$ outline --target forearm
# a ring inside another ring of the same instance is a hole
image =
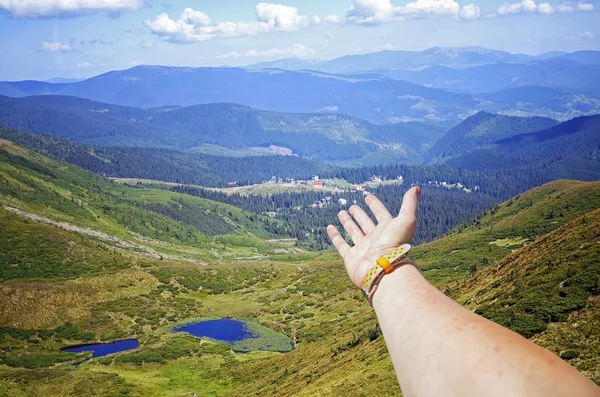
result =
[[[375,295],[373,302],[389,351],[405,396],[545,396],[562,396],[567,395],[598,396],[598,389],[595,385],[557,357],[520,336],[469,311],[451,300],[426,281],[413,266],[404,266],[383,278]]]

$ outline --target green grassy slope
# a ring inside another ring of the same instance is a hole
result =
[[[264,227],[265,222],[275,222],[262,216],[252,215],[233,206],[162,190],[136,189],[118,184],[74,166],[54,161],[14,145],[7,141],[0,141],[0,203],[4,206],[43,216],[55,222],[66,222],[77,227],[108,234],[138,244],[154,245],[168,243],[197,246],[212,240],[211,236],[230,234],[257,236],[263,238],[270,237]]]
[[[600,183],[595,182],[588,183],[562,180],[553,182],[527,192],[491,209],[469,223],[458,228],[447,236],[416,248],[413,256],[428,273],[431,280],[438,284],[447,284],[451,281],[459,279],[500,260],[513,251],[526,245],[575,218],[598,208],[600,201]]]
[[[203,201],[202,209],[214,214],[231,211],[224,220],[239,216],[238,236],[210,238],[197,231],[193,214],[200,202],[162,191],[123,187],[4,142],[0,148],[0,198],[3,204],[67,223],[97,230],[122,240],[162,252],[165,258],[140,253],[139,246],[130,247],[21,216],[10,210],[0,209],[1,232],[12,243],[0,244],[0,268],[18,272],[0,281],[0,390],[8,396],[50,395],[55,396],[105,395],[110,396],[224,396],[247,395],[310,396],[364,395],[393,396],[400,391],[373,312],[347,278],[338,256],[330,252],[316,254],[291,250],[281,242],[269,242],[256,236],[261,234],[260,224],[244,225],[244,212]],[[501,205],[448,237],[416,248],[414,258],[424,265],[425,276],[467,306],[524,334],[566,358],[598,383],[598,256],[600,184],[559,181],[541,187]],[[249,354],[237,354],[228,346],[169,332],[171,327],[195,319],[227,316],[251,320],[268,330]],[[132,338],[140,339],[141,349],[87,362],[76,368],[70,363],[83,358],[58,352],[65,345]],[[292,341],[295,350],[285,355],[264,350],[283,334]],[[186,230],[193,231],[200,241],[191,246]],[[143,239],[129,232],[131,226],[147,233]],[[143,218],[128,221],[131,210]],[[170,210],[162,216],[154,206]],[[153,218],[165,223],[143,224]],[[117,209],[104,212],[103,204]]]
[[[539,238],[529,245],[512,253],[499,262],[481,271],[452,290],[451,296],[487,318],[529,337],[533,336],[549,328],[544,334],[538,336],[534,340],[552,350],[600,383],[599,371],[600,343],[598,336],[600,312],[598,301],[600,294],[600,210],[596,210],[573,220],[554,231]]]

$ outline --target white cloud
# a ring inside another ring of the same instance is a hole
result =
[[[178,20],[173,20],[165,13],[158,15],[154,20],[145,22],[146,27],[154,34],[167,41],[186,43],[205,41],[221,37],[230,37],[249,36],[271,32],[294,32],[317,22],[321,23],[320,19],[316,20],[310,20],[305,16],[300,15],[297,8],[280,4],[260,3],[256,6],[256,21],[244,22],[228,22],[214,23],[210,17],[202,12],[189,8],[185,9]]]
[[[550,14],[554,12],[554,8],[548,3],[547,2],[543,3],[540,3],[537,8],[537,10],[539,13],[546,14]]]
[[[393,45],[388,43],[388,44],[381,45],[374,48],[374,51],[392,51],[395,49]]]
[[[586,40],[590,40],[594,39],[594,35],[592,32],[586,31],[587,32],[582,32],[576,35],[572,36],[566,37],[566,40],[578,42],[581,42]]]
[[[328,15],[323,18],[322,21],[325,24],[329,24],[333,25],[342,23],[344,22],[344,18],[341,17],[333,14],[329,15]]]
[[[554,6],[547,2],[536,4],[534,0],[524,0],[520,3],[516,3],[510,4],[506,3],[498,7],[494,13],[489,15],[490,17],[533,12],[544,14],[551,14],[555,12],[594,11],[594,5],[590,3],[579,3],[575,5],[567,4],[562,4]]]
[[[331,31],[326,31],[325,34],[326,38],[330,40],[335,40],[336,37],[335,36]]]
[[[369,25],[374,25],[411,16],[419,17],[422,16],[451,16],[458,17],[460,10],[460,5],[455,0],[416,0],[403,6],[393,6],[390,0],[355,0],[346,14],[346,22],[351,23]]]
[[[46,52],[57,52],[55,53],[64,52],[72,52],[75,50],[70,45],[59,43],[61,42],[50,42],[44,41],[40,47],[40,50]]]
[[[348,22],[360,24],[377,24],[385,22],[391,19],[395,16],[395,12],[396,8],[391,4],[390,0],[355,0],[346,14],[346,18]]]
[[[77,68],[86,68],[93,67],[93,65],[91,63],[87,62],[82,62],[77,64]]]
[[[65,17],[71,17],[101,12],[118,13],[128,11],[134,11],[140,9],[144,4],[144,0],[0,0],[0,10],[5,10],[10,14],[12,18],[29,18],[33,19],[44,18]]]
[[[460,7],[456,1],[452,0],[417,0],[402,7],[398,7],[400,14],[426,15],[449,15],[453,16],[458,15]]]
[[[459,14],[459,17],[463,19],[476,19],[480,17],[480,11],[479,7],[473,4],[469,4],[462,7]]]
[[[594,9],[594,5],[591,3],[579,3],[576,8],[579,11],[593,11]]]
[[[240,52],[234,51],[224,54],[216,56],[215,59],[245,58],[271,57],[280,56],[288,56],[302,58],[312,57],[316,55],[316,51],[313,49],[300,44],[296,44],[290,47],[281,49],[276,48],[261,51],[255,50],[249,50],[245,52]]]
[[[189,43],[205,41],[226,37],[250,36],[272,32],[294,32],[314,25],[334,25],[343,23],[365,25],[375,25],[411,17],[449,17],[459,20],[473,20],[481,17],[481,10],[476,4],[461,5],[455,0],[414,0],[402,5],[394,6],[391,0],[355,0],[343,17],[333,14],[322,17],[301,15],[296,7],[262,2],[256,5],[256,20],[236,22],[216,22],[204,12],[187,7],[177,19],[173,19],[166,13],[158,14],[154,20],[145,20],[145,26],[153,34],[164,40],[179,43]],[[590,3],[578,3],[574,6],[570,3],[554,6],[547,2],[536,4],[535,0],[523,0],[518,3],[506,3],[499,6],[494,13],[486,16],[493,17],[524,13],[550,14],[556,12],[583,11],[592,11],[595,7]]]

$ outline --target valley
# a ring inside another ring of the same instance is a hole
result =
[[[229,67],[139,65],[71,81],[52,82],[29,80],[0,82],[0,396],[204,396],[396,396],[402,394],[376,315],[347,276],[343,262],[328,241],[326,226],[339,224],[338,213],[356,205],[366,210],[365,197],[374,194],[396,216],[406,190],[420,186],[419,213],[410,257],[419,264],[426,279],[446,295],[476,313],[514,331],[549,350],[600,386],[600,100],[598,96],[598,51],[555,51],[532,55],[473,47],[435,47],[422,51],[386,51],[347,55],[326,61],[293,58]],[[79,51],[64,51],[62,57],[80,56]]]

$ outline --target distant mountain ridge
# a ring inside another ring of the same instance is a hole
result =
[[[379,76],[362,78],[332,75],[319,72],[292,72],[280,70],[248,70],[236,68],[199,68],[148,66],[140,66],[126,70],[111,72],[63,87],[51,94],[74,96],[106,103],[144,108],[167,106],[187,106],[214,103],[237,103],[255,108],[283,112],[306,113],[341,113],[379,123],[388,123],[396,120],[415,121],[457,119],[475,110],[492,110],[503,107],[493,104],[480,109],[482,102],[466,94],[458,94]],[[45,91],[47,83],[42,83],[36,91],[29,88],[30,95]],[[18,87],[24,85],[20,82],[14,84]]]
[[[600,66],[595,64],[582,64],[566,58],[560,57],[547,60],[538,60],[524,63],[506,62],[501,62],[475,66],[459,69],[440,65],[436,65],[420,70],[382,69],[375,69],[370,72],[380,74],[396,79],[441,89],[477,94],[482,93],[490,93],[504,89],[529,85],[549,87],[576,93],[585,93],[596,97],[600,91]]]
[[[365,54],[349,55],[327,61],[303,60],[296,58],[292,58],[250,65],[246,67],[251,69],[280,68],[291,70],[314,69],[330,73],[355,73],[381,69],[412,69],[435,65],[441,65],[458,68],[501,62],[525,62],[535,60],[547,59],[567,54],[560,52],[548,53],[537,55],[514,54],[504,51],[494,50],[481,47],[433,47],[423,51],[401,51],[391,50]]]
[[[421,153],[436,141],[443,133],[441,126],[412,123],[408,124],[376,125],[344,115],[334,114],[295,114],[261,111],[235,104],[212,104],[183,107],[144,109],[106,104],[74,97],[58,96],[33,96],[19,99],[0,97],[0,125],[24,131],[46,134],[73,141],[102,146],[133,146],[187,150],[194,150],[207,145],[212,145],[237,150],[259,147],[277,146],[291,149],[294,154],[321,161],[359,161],[363,158],[385,153],[379,160],[385,162],[402,160],[410,163],[419,162]]]
[[[378,70],[357,75],[334,75],[317,71],[305,71],[297,72],[274,69],[251,70],[235,68],[190,68],[151,66],[141,66],[126,70],[111,72],[72,84],[55,84],[31,81],[0,83],[0,95],[19,97],[38,95],[67,95],[117,105],[144,108],[172,107],[216,103],[235,103],[259,109],[291,113],[306,113],[345,114],[379,124],[413,121],[430,122],[460,120],[478,111],[505,112],[517,115],[536,115],[564,119],[600,112],[600,66],[584,65],[565,59],[526,64],[520,63],[497,63],[465,69],[455,69],[442,66],[432,66],[421,71],[391,70]],[[554,89],[551,98],[538,94],[540,89],[531,86]],[[511,95],[499,95],[503,90],[521,88],[518,93]],[[521,95],[528,100],[519,99]]]

